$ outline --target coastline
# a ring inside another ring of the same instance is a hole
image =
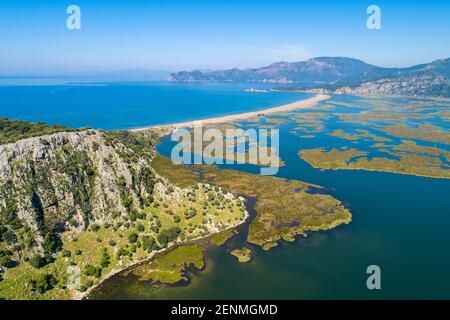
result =
[[[279,113],[281,112],[290,111],[312,107],[321,101],[330,99],[331,96],[324,94],[318,94],[310,98],[279,106],[256,111],[247,112],[236,114],[218,117],[209,118],[200,120],[195,120],[183,122],[167,124],[155,125],[138,128],[130,129],[127,131],[135,132],[144,131],[150,129],[158,129],[170,127],[174,130],[189,127],[193,127],[194,123],[202,122],[204,124],[217,124],[221,123],[230,122],[252,118],[261,115]]]
[[[422,174],[410,173],[402,171],[389,171],[378,169],[357,167],[341,168],[342,167],[334,168],[325,168],[314,165],[312,162],[306,160],[301,157],[300,158],[308,164],[315,169],[317,169],[323,171],[342,171],[349,170],[360,171],[375,172],[379,172],[393,174],[398,174],[410,176],[420,177],[424,178],[439,179],[447,180],[450,178],[442,176],[437,176]]]
[[[76,291],[73,295],[73,300],[82,300],[89,299],[89,295],[97,288],[102,285],[105,281],[120,273],[127,271],[136,266],[141,264],[150,262],[159,255],[163,254],[180,246],[195,242],[209,237],[213,235],[229,229],[235,229],[241,225],[246,223],[250,215],[246,210],[244,219],[235,225],[233,225],[228,228],[224,230],[210,233],[207,235],[185,240],[178,241],[170,244],[165,248],[161,250],[150,253],[147,257],[137,260],[131,262],[121,268],[116,269],[112,269],[104,278],[100,279],[98,283],[95,284],[83,292]]]
[[[283,105],[256,111],[248,112],[237,114],[211,118],[200,120],[195,120],[170,124],[146,126],[141,128],[130,129],[127,131],[135,132],[144,131],[150,129],[163,129],[176,130],[180,128],[192,127],[196,123],[200,121],[206,124],[216,124],[252,118],[259,115],[272,114],[300,109],[304,109],[312,107],[321,101],[330,99],[330,95],[317,94],[315,96]],[[183,245],[209,237],[218,232],[213,232],[207,235],[170,244],[168,247],[160,251],[153,252],[146,257],[138,260],[133,261],[119,268],[113,269],[108,273],[98,282],[83,292],[73,291],[72,296],[73,300],[78,300],[89,299],[89,295],[104,282],[112,277],[137,265],[151,261],[158,255],[162,254],[178,246]],[[246,222],[249,217],[248,211],[246,214],[245,219],[241,222],[228,228],[233,229]]]

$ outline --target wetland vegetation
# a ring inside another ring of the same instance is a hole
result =
[[[167,177],[170,182],[185,187],[202,181],[228,190],[234,194],[249,197],[256,199],[255,209],[256,215],[250,225],[247,240],[251,243],[261,246],[274,243],[285,237],[299,235],[303,235],[308,231],[328,230],[342,224],[348,224],[351,220],[351,213],[340,201],[329,195],[315,192],[322,187],[303,182],[273,177],[258,175],[232,170],[222,170],[212,166],[200,165],[191,167],[173,164],[169,159],[158,155],[154,158],[152,165],[158,173]]]
[[[244,247],[241,249],[236,249],[231,251],[230,254],[236,257],[240,263],[246,263],[250,261],[252,252],[248,247]]]
[[[365,97],[357,100],[357,103],[327,101],[327,117],[315,117],[323,119],[339,119],[337,125],[324,120],[321,125],[324,129],[324,133],[340,139],[331,147],[319,146],[315,148],[302,148],[297,154],[315,168],[336,170],[344,169],[380,171],[436,178],[450,178],[450,153],[449,149],[450,139],[450,133],[448,129],[449,115],[449,105],[443,99],[433,99],[429,98],[404,100],[400,98],[372,97]],[[303,120],[299,123],[306,126],[310,126],[309,121]],[[313,125],[318,126],[317,121],[313,120]],[[327,132],[328,126],[335,128]],[[299,128],[305,131],[305,127]]]

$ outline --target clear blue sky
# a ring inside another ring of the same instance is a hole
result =
[[[96,0],[0,0],[0,74],[42,74],[133,69],[140,68],[171,71],[198,68],[207,69],[262,66],[277,61],[297,61],[316,56],[346,56],[358,58],[381,66],[407,66],[450,56],[450,1],[377,1],[282,1],[248,0],[206,1],[180,0],[174,1]],[[72,4],[80,5],[82,16],[82,29],[77,32],[66,29],[66,7]],[[380,5],[382,12],[382,30],[368,30],[366,26],[366,7],[371,4]]]

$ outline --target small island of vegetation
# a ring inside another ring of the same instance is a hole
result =
[[[236,249],[231,251],[230,253],[237,258],[240,263],[246,263],[250,261],[252,257],[252,250],[246,247],[241,248],[243,249]]]

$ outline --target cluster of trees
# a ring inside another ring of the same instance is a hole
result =
[[[171,227],[171,228],[163,230],[158,234],[157,239],[160,244],[162,247],[166,247],[168,243],[173,241],[177,239],[178,235],[181,233],[181,229],[178,227]]]
[[[6,244],[11,245],[17,243],[17,237],[15,232],[22,228],[22,224],[16,213],[16,203],[10,199],[6,195],[6,205],[4,208],[0,208],[0,242],[6,242]],[[5,190],[13,188],[12,184],[10,182],[5,184]]]
[[[158,245],[151,236],[144,235],[141,240],[142,246],[143,249],[149,252],[160,249]]]
[[[134,222],[137,220],[142,220],[146,219],[147,214],[143,211],[139,212],[135,210],[131,210],[130,213],[130,220]]]
[[[123,256],[128,256],[130,258],[132,257],[132,253],[127,249],[123,247],[120,247],[117,252],[117,258],[119,259]]]
[[[138,239],[138,235],[134,232],[133,232],[128,235],[128,239],[130,243],[136,243]]]
[[[159,138],[159,134],[155,131],[150,130],[145,132],[114,131],[103,131],[107,146],[108,145],[113,146],[119,143],[123,144],[128,150],[119,152],[120,157],[127,163],[135,163],[141,158],[145,158],[150,159],[154,156],[154,151],[153,149]]]
[[[40,268],[44,266],[45,266],[46,262],[47,262],[45,258],[39,254],[35,254],[30,258],[29,263],[32,267],[36,268]]]
[[[84,273],[87,276],[93,276],[97,278],[101,278],[100,277],[102,273],[102,268],[100,267],[95,267],[89,264],[85,266]]]
[[[13,261],[11,258],[12,252],[7,250],[0,250],[0,267],[4,267],[7,268],[12,266],[13,262]]]
[[[49,274],[40,274],[37,279],[31,280],[30,282],[30,286],[32,290],[37,292],[41,294],[45,293],[47,291],[51,290],[56,285],[57,281],[53,275]]]
[[[44,135],[58,132],[69,131],[74,131],[77,129],[73,129],[63,126],[59,125],[49,126],[46,123],[42,122],[35,123],[27,121],[12,120],[4,117],[0,118],[0,144],[12,143],[22,139]]]
[[[179,223],[181,220],[179,216],[177,215],[173,215],[173,219],[175,223]]]
[[[105,248],[104,248],[102,252],[102,256],[101,260],[100,265],[102,268],[107,268],[110,264],[110,256]]]
[[[45,251],[44,255],[35,254],[27,261],[31,266],[38,269],[54,261],[52,254],[53,253],[60,249],[61,245],[61,241],[57,235],[53,232],[46,232],[44,236],[44,240],[43,247]],[[64,250],[62,253],[63,256],[67,257],[71,255],[70,251]]]
[[[191,207],[190,209],[189,207],[189,209],[185,211],[184,215],[186,219],[190,219],[194,217],[195,215],[196,217],[197,211],[196,209]]]

